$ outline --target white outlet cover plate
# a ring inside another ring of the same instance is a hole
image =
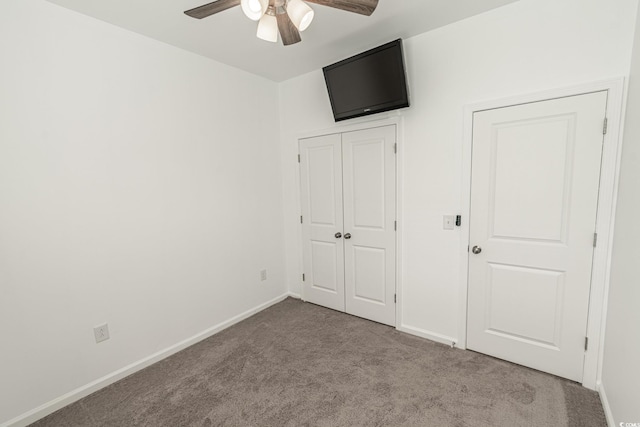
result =
[[[94,334],[96,343],[99,343],[107,340],[110,338],[109,333],[108,324],[106,323],[101,325],[94,327]]]

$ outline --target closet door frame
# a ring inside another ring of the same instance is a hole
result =
[[[473,128],[473,116],[475,112],[602,91],[608,91],[607,110],[607,125],[604,137],[598,206],[597,233],[597,245],[594,252],[591,288],[587,326],[588,348],[585,352],[582,386],[596,391],[599,386],[602,369],[607,303],[609,288],[610,264],[614,230],[618,180],[621,154],[621,130],[624,124],[624,107],[625,79],[620,77],[612,79],[599,81],[476,103],[466,105],[464,109],[464,123],[462,149],[462,221],[460,247],[461,260],[459,296],[459,325],[458,334],[460,339],[455,346],[466,350],[467,326],[467,306],[469,263],[468,259],[470,199]]]
[[[402,260],[403,224],[403,215],[401,207],[403,206],[403,171],[402,167],[403,163],[404,121],[401,115],[387,118],[374,120],[370,118],[354,119],[353,123],[337,125],[333,127],[321,130],[302,133],[296,135],[297,147],[297,153],[300,154],[300,140],[320,136],[364,130],[393,125],[396,127],[396,142],[397,146],[396,153],[396,219],[397,223],[396,240],[396,249],[395,253],[396,265],[395,279],[396,285],[396,329],[403,331],[402,312],[402,280],[403,264]],[[298,268],[301,293],[300,298],[305,302],[304,287],[302,282],[304,271],[302,229],[302,224],[300,224],[298,238]],[[300,218],[302,216],[300,173],[299,162],[296,169],[297,195],[297,204]]]

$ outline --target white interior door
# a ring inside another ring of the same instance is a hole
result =
[[[603,138],[603,122],[606,111],[606,91],[474,113],[468,307],[468,348],[577,381],[582,381],[590,284]]]
[[[395,326],[395,313],[396,235],[395,231],[396,211],[396,163],[395,158],[396,126],[387,126],[342,134],[344,213],[346,313],[352,314],[389,325]]]
[[[341,134],[324,136],[300,140],[301,186],[303,250],[304,269],[303,294],[305,300],[314,303],[337,310],[345,311],[344,284],[344,248],[342,236],[343,230],[342,160]]]

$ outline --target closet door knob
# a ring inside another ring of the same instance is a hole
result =
[[[480,254],[482,252],[482,248],[478,246],[474,246],[472,249],[472,252],[475,254]]]
[[[352,237],[350,233],[346,233],[344,236],[344,238],[348,240],[348,239],[352,239],[350,238]]]
[[[336,238],[338,239],[342,237],[342,234],[339,232],[338,231],[335,235],[335,239]]]

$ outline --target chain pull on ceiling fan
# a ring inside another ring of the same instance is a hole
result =
[[[259,22],[257,33],[258,38],[272,42],[277,42],[279,32],[285,46],[301,42],[300,32],[308,28],[314,16],[314,11],[306,3],[313,3],[363,15],[370,16],[376,9],[379,0],[306,0],[306,2],[302,0],[218,0],[183,12],[194,18],[201,19],[223,11],[236,6],[241,5],[243,11],[248,18]]]

